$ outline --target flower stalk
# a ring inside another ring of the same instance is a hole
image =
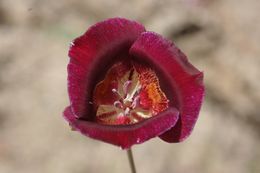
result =
[[[128,161],[129,159],[129,164],[131,169],[131,173],[136,173],[136,170],[133,156],[131,148],[130,147],[127,151]]]

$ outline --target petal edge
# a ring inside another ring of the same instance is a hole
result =
[[[116,126],[110,125],[106,125],[98,124],[94,122],[86,121],[77,119],[71,111],[71,107],[67,107],[64,112],[63,115],[65,118],[74,129],[82,133],[84,135],[96,139],[112,144],[119,146],[123,149],[128,149],[133,145],[142,143],[146,141],[163,133],[168,130],[174,126],[178,119],[178,112],[175,108],[171,108],[166,111],[161,113],[158,115],[139,123],[131,125],[121,125],[123,126],[117,125]]]

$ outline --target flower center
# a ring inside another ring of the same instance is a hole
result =
[[[108,71],[103,81],[99,82],[96,86],[93,95],[93,99],[94,105],[96,112],[96,118],[97,122],[104,124],[117,125],[122,124],[124,125],[129,124],[133,124],[156,115],[161,112],[168,108],[168,103],[169,101],[163,92],[160,87],[159,81],[154,71],[146,66],[132,62],[127,62],[119,62],[113,65]]]

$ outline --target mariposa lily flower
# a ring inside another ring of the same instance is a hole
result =
[[[64,116],[72,128],[89,137],[119,146],[124,149],[130,148],[132,145],[142,143],[150,139],[158,136],[163,140],[167,142],[180,142],[187,138],[190,134],[197,120],[204,95],[203,74],[192,65],[188,61],[186,57],[172,42],[153,32],[146,31],[142,25],[134,21],[121,18],[113,18],[98,23],[89,28],[83,35],[75,39],[71,44],[69,52],[70,61],[68,65],[68,89],[70,101],[70,105],[64,110]]]

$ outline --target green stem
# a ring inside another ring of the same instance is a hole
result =
[[[127,152],[129,163],[131,168],[131,172],[134,173],[136,173],[136,170],[133,156],[131,148],[127,150]]]

